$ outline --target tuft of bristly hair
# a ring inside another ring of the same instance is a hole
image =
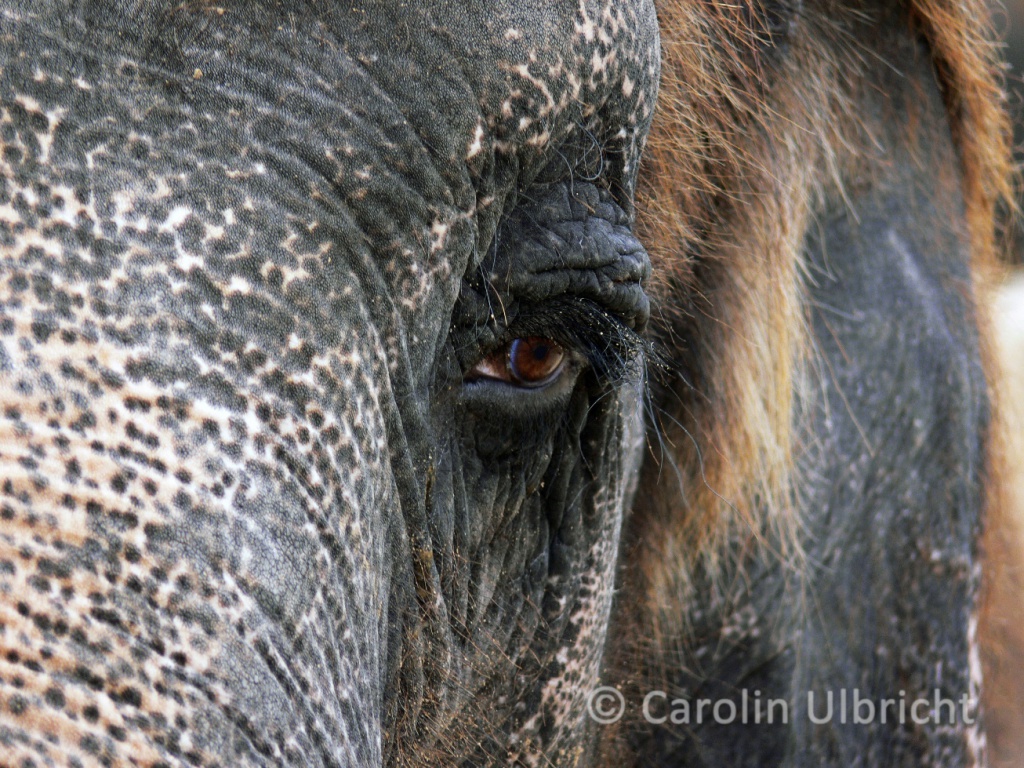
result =
[[[672,373],[654,384],[654,422],[638,498],[626,535],[626,554],[617,621],[654,629],[610,654],[626,680],[642,657],[657,676],[659,660],[678,658],[676,645],[688,634],[686,605],[713,603],[721,586],[715,579],[740,553],[759,548],[799,566],[799,455],[803,438],[798,410],[804,390],[814,378],[815,357],[808,341],[803,256],[805,234],[824,196],[844,199],[843,181],[869,165],[871,133],[853,107],[870,52],[850,32],[864,25],[861,9],[831,2],[827,13],[808,2],[779,3],[665,0],[658,4],[663,60],[658,109],[645,153],[638,193],[638,230],[653,259],[653,328]],[[906,3],[910,34],[919,34],[930,51],[960,157],[974,265],[983,291],[996,242],[992,224],[996,205],[1012,200],[1009,125],[988,12],[982,0],[912,0]],[[988,518],[999,516],[994,494]],[[622,630],[615,636],[635,638],[638,633]]]

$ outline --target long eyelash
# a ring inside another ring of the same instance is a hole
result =
[[[634,377],[649,365],[659,365],[661,358],[654,345],[631,329],[615,316],[592,301],[582,298],[566,298],[559,301],[532,308],[525,308],[506,330],[504,336],[507,340],[527,336],[543,336],[583,355],[592,369],[600,378],[614,382],[627,377]]]

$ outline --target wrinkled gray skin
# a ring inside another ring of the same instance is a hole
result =
[[[645,766],[965,765],[983,761],[984,731],[973,724],[810,722],[806,693],[859,689],[869,699],[977,696],[976,588],[989,404],[974,315],[962,173],[934,60],[905,3],[816,0],[693,4],[728,57],[730,27],[766,47],[750,63],[757,87],[818,76],[799,50],[856,66],[843,71],[852,140],[808,174],[819,188],[803,243],[808,330],[818,372],[795,421],[801,560],[788,560],[736,540],[713,575],[694,571],[694,599],[643,607],[629,585],[671,466],[642,461],[647,256],[631,232],[634,181],[658,81],[658,34],[652,4],[629,0],[550,2],[410,2],[102,0],[0,0],[0,766],[584,766],[609,755]],[[715,235],[729,234],[731,201],[718,200],[689,284],[677,286],[657,331],[672,365],[652,394],[661,424],[684,423],[708,364],[703,329],[728,317],[716,303],[714,273],[751,254],[714,251]],[[585,705],[601,673],[631,694],[661,687],[681,696],[732,700],[756,691],[791,703],[789,723],[642,723],[637,695],[619,729],[596,730]],[[508,379],[500,361],[516,338],[551,339],[565,349],[565,364],[535,387]],[[686,626],[686,637],[647,637],[651,610]],[[626,587],[611,606],[617,565]]]
[[[220,765],[373,766],[383,762],[566,765],[585,757],[593,739],[584,704],[602,660],[620,526],[640,448],[636,330],[645,323],[647,256],[629,231],[636,166],[655,98],[659,53],[653,6],[624,0],[524,4],[518,2],[208,3],[7,0],[1,7],[0,164],[0,464],[0,558],[4,603],[1,741],[12,764],[59,764]],[[465,376],[482,358],[523,335],[553,338],[568,349],[569,361],[554,382],[536,389]]]

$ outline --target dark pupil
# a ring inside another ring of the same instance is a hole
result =
[[[521,383],[530,384],[541,384],[551,377],[558,369],[564,357],[564,353],[559,345],[549,339],[538,337],[527,337],[514,340],[509,350],[509,369],[512,376]]]

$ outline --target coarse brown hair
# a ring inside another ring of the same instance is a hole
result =
[[[713,588],[726,553],[764,544],[799,567],[799,400],[815,371],[802,286],[804,237],[825,194],[842,198],[848,178],[875,171],[864,158],[872,133],[855,108],[865,63],[877,54],[855,31],[871,29],[870,11],[845,3],[791,5],[790,14],[772,15],[759,4],[663,0],[658,4],[663,68],[659,105],[646,152],[638,198],[638,228],[653,258],[656,329],[678,375],[655,386],[656,428],[628,535],[619,620],[646,629],[641,633],[619,630],[612,665],[674,657],[668,646],[686,633],[684,604],[714,600],[694,589]],[[910,0],[897,12],[930,53],[959,157],[982,334],[987,337],[986,310],[995,278],[999,241],[994,223],[997,206],[1013,207],[1010,137],[999,64],[987,6],[980,0]],[[1017,550],[1004,543],[1011,523],[1000,500],[1002,448],[997,405],[989,438],[987,532],[981,549],[993,574],[1003,573]],[[988,634],[1011,591],[990,577],[984,590],[981,631]],[[991,352],[984,351],[992,396],[998,405],[997,373]],[[1000,696],[998,682],[987,696]]]

